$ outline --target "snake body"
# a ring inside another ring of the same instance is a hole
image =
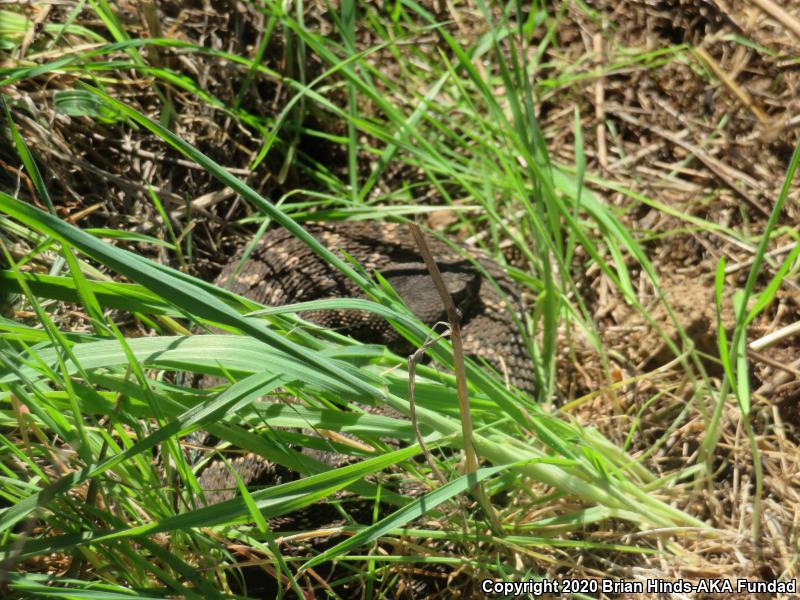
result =
[[[520,296],[516,287],[500,266],[475,248],[462,254],[441,241],[428,235],[428,245],[451,295],[462,316],[461,327],[465,354],[485,360],[514,385],[530,393],[534,388],[532,362],[516,325],[521,309]],[[337,297],[365,298],[361,289],[286,230],[280,228],[267,231],[244,262],[242,252],[233,257],[222,270],[214,283],[262,304],[273,306]],[[345,221],[341,222],[305,224],[306,230],[333,252],[344,253],[357,261],[370,273],[378,273],[385,278],[417,317],[430,326],[447,318],[442,303],[408,228],[402,224],[368,221]],[[364,311],[325,310],[301,313],[303,318],[353,337],[363,342],[384,344],[397,353],[409,353],[414,349],[382,318]],[[200,475],[199,483],[206,492],[206,501],[213,503],[233,497],[237,481],[225,463],[213,461]],[[268,483],[275,476],[273,466],[254,454],[232,460],[232,464],[246,484]]]
[[[529,355],[514,320],[521,310],[520,296],[516,287],[500,266],[476,249],[470,249],[465,257],[444,242],[428,236],[428,244],[451,294],[462,315],[462,332],[466,354],[484,359],[519,388],[529,392],[534,391],[533,370]],[[270,306],[337,297],[363,298],[364,294],[356,285],[319,257],[307,246],[284,229],[277,229],[265,234],[237,274],[240,257],[236,257],[225,266],[215,282],[234,292]],[[307,225],[305,229],[333,252],[344,252],[357,261],[370,273],[380,273],[392,286],[418,318],[430,326],[446,318],[441,300],[408,229],[402,224],[368,221],[347,221]],[[366,343],[381,343],[398,353],[407,353],[413,349],[380,317],[358,311],[317,311],[303,316],[322,326],[336,329]]]

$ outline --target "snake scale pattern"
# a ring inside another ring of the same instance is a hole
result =
[[[462,316],[462,335],[466,354],[484,359],[512,384],[530,393],[534,388],[532,363],[515,321],[521,310],[520,296],[512,281],[498,264],[476,249],[466,248],[466,255],[456,251],[447,244],[428,235],[427,241],[445,282]],[[361,290],[285,229],[275,229],[267,232],[238,271],[242,256],[238,254],[223,269],[214,283],[262,304],[273,306],[337,297],[365,298]],[[401,224],[369,221],[343,221],[339,222],[304,224],[305,229],[333,252],[344,252],[357,261],[370,273],[380,273],[419,319],[430,326],[446,318],[442,303],[407,226]],[[307,320],[351,336],[365,343],[385,344],[396,353],[407,354],[414,349],[381,318],[367,312],[328,310],[300,313]],[[208,502],[214,503],[233,497],[237,480],[222,461],[212,462],[198,477]],[[265,483],[274,475],[275,467],[252,454],[231,462],[246,484]]]

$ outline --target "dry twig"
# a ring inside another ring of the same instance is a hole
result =
[[[478,468],[477,454],[474,447],[472,421],[469,403],[460,324],[461,317],[447,289],[437,265],[432,255],[422,232],[418,225],[410,222],[409,227],[445,308],[451,332],[451,339],[453,350],[454,369],[456,376],[457,390],[461,419],[463,443],[468,476],[475,473]],[[494,530],[499,533],[502,529],[499,520],[488,499],[482,486],[477,484],[473,489],[473,493],[487,515]]]
[[[769,126],[771,122],[768,116],[756,103],[748,92],[734,81],[711,55],[703,47],[696,47],[693,51],[698,58],[707,66],[722,83],[726,87],[740,100],[745,107],[752,112],[762,125]]]
[[[800,22],[778,5],[771,0],[753,0],[754,5],[755,4],[765,12],[778,21],[795,35],[800,40]]]
[[[426,350],[437,343],[441,338],[450,335],[450,328],[437,337],[432,331],[421,347],[408,357],[409,371],[408,388],[410,416],[413,430],[414,430],[417,440],[432,471],[439,481],[443,484],[448,483],[447,479],[437,466],[425,443],[419,427],[416,413],[415,396],[415,382],[416,366],[422,358]],[[440,325],[448,326],[445,322],[434,323],[433,330]]]

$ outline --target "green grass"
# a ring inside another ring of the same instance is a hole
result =
[[[439,207],[414,201],[416,192],[433,189],[464,230],[481,233],[484,250],[500,259],[499,241],[510,240],[528,265],[508,272],[535,299],[520,325],[535,360],[538,389],[534,398],[508,388],[485,365],[467,364],[477,450],[485,465],[469,478],[457,470],[461,433],[449,343],[431,348],[434,365],[418,367],[417,416],[449,484],[435,485],[407,420],[366,414],[355,402],[409,412],[405,359],[298,320],[298,306],[273,311],[113,244],[130,240],[162,247],[182,266],[192,255],[192,237],[168,226],[167,207],[154,193],[151,198],[164,226],[154,234],[77,228],[58,217],[17,120],[28,108],[9,97],[5,122],[29,178],[51,214],[0,191],[5,268],[0,280],[35,316],[22,322],[0,317],[0,497],[0,544],[5,562],[0,574],[20,596],[224,598],[228,586],[225,575],[237,559],[220,540],[250,546],[282,577],[288,598],[317,585],[307,574],[332,560],[352,566],[349,577],[378,596],[396,583],[395,563],[453,563],[494,577],[538,577],[515,559],[522,554],[568,548],[601,553],[654,553],[659,536],[632,543],[594,541],[588,531],[704,530],[706,524],[668,504],[674,482],[709,474],[703,464],[660,478],[593,429],[541,408],[557,397],[555,376],[559,328],[581,332],[607,360],[573,273],[577,248],[639,310],[628,258],[657,285],[658,277],[634,235],[584,183],[614,189],[615,185],[586,172],[576,113],[577,165],[554,165],[534,114],[540,92],[587,75],[585,71],[535,83],[532,75],[552,36],[542,35],[532,63],[519,51],[539,28],[551,33],[561,16],[536,5],[526,20],[514,2],[500,18],[483,13],[491,28],[467,48],[414,2],[396,2],[390,16],[365,8],[364,24],[353,21],[354,4],[344,2],[333,33],[324,37],[305,27],[301,14],[285,14],[281,3],[265,2],[266,25],[252,59],[171,39],[133,39],[104,1],[86,6],[108,29],[101,35],[71,24],[45,29],[62,55],[38,60],[35,54],[0,70],[0,86],[37,86],[54,76],[74,85],[55,107],[63,113],[159,141],[237,193],[257,214],[240,224],[284,227],[366,292],[370,301],[329,300],[324,307],[374,310],[418,346],[428,333],[392,292],[321,245],[301,227],[305,218],[411,218]],[[250,167],[278,155],[280,182],[292,168],[310,189],[294,189],[272,202],[170,129],[176,113],[171,88],[224,115],[262,140]],[[221,504],[205,507],[187,447],[189,435],[202,428],[232,447],[254,452],[305,476],[297,481],[248,492]],[[376,504],[372,521],[346,523],[347,535],[330,548],[298,557],[287,554],[267,521],[333,496],[342,489]],[[716,424],[730,385],[747,415],[743,330],[756,313],[741,310],[731,346],[720,337],[726,379],[721,391],[714,391],[695,352],[680,352],[685,370],[715,398],[709,425]],[[234,102],[221,101],[186,74],[147,62],[146,50],[221,61],[241,78]],[[257,78],[282,83],[292,94],[278,114],[257,115],[245,108],[247,92]],[[161,102],[158,123],[118,93],[128,77],[143,77]],[[348,159],[344,177],[302,151],[301,139],[326,139],[342,146]],[[479,511],[468,509],[469,491],[478,481],[486,484],[503,528],[492,533]],[[289,431],[297,427],[351,434],[380,451],[373,455]],[[334,469],[299,452],[303,445],[353,454],[360,462]],[[274,35],[286,40],[290,73],[278,73],[260,63]],[[382,473],[391,466],[428,491],[420,499],[390,488]],[[52,555],[67,557],[69,568],[62,577],[40,575],[26,561]],[[620,59],[611,69],[639,62],[656,66],[681,54],[682,47]],[[347,125],[341,136],[305,126],[309,113]],[[381,41],[369,50],[354,51],[355,29],[368,26]],[[381,185],[398,166],[419,177],[388,192]],[[209,389],[195,389],[188,374],[214,375],[228,382]],[[279,388],[304,400],[300,406],[262,399]],[[751,273],[758,273],[775,220],[761,236]],[[26,240],[32,251],[15,259],[8,250],[11,238]],[[86,327],[72,331],[64,311],[79,312]],[[319,75],[306,72],[306,56],[316,55],[323,65]],[[395,70],[383,70],[372,59],[391,55]],[[405,556],[382,556],[378,546],[403,548]],[[438,40],[434,50],[413,44],[422,35]],[[686,227],[724,229],[688,216]],[[39,259],[51,265],[47,275],[27,268]],[[711,426],[703,448],[710,455],[717,440]],[[629,192],[630,197],[669,212],[675,210]],[[549,507],[542,517],[524,518],[531,507]],[[82,39],[101,43],[91,49],[69,47]],[[796,252],[785,262],[778,283],[794,263]],[[401,440],[400,449],[387,448],[386,437]],[[665,538],[662,551],[677,551],[677,545]],[[5,34],[3,41],[15,45],[20,36]],[[136,335],[133,321],[152,334]],[[209,333],[186,335],[193,325]],[[745,295],[754,293],[752,274]]]

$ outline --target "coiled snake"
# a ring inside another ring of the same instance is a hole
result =
[[[464,256],[442,241],[429,237],[429,246],[462,318],[462,332],[465,354],[485,360],[521,390],[532,392],[534,385],[532,363],[515,320],[520,313],[521,301],[516,287],[499,265],[477,250],[471,248]],[[265,234],[236,275],[242,255],[235,256],[217,277],[216,283],[257,302],[272,306],[336,297],[364,297],[363,291],[321,259],[302,242],[283,229],[274,229]],[[444,308],[408,229],[403,224],[366,221],[347,221],[305,225],[306,229],[333,252],[344,251],[371,273],[378,272],[386,279],[418,318],[430,326],[445,319]],[[324,310],[301,315],[308,320],[349,335],[366,343],[381,343],[398,353],[408,353],[414,349],[381,318],[365,312]],[[206,500],[213,503],[232,497],[236,484],[236,479],[224,463],[216,460],[200,474],[199,483],[206,492]],[[275,467],[257,456],[249,455],[232,462],[246,484],[275,475]]]

